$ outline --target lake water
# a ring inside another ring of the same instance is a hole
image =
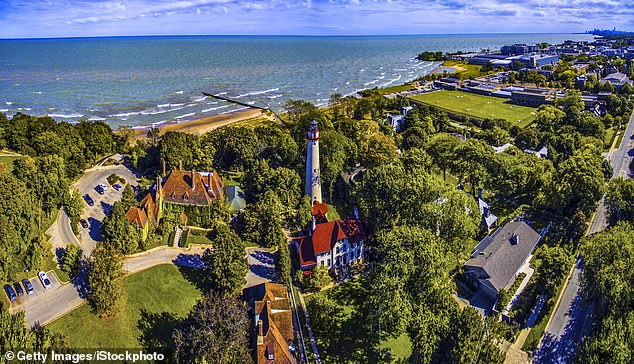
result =
[[[39,115],[47,114],[59,120],[76,121],[80,119],[103,120],[115,128],[122,125],[137,126],[173,121],[185,121],[240,110],[239,106],[203,97],[202,91],[232,97],[244,102],[280,110],[284,102],[290,99],[304,99],[319,105],[325,104],[332,93],[351,95],[362,89],[400,84],[431,72],[439,63],[417,61],[414,56],[423,51],[478,51],[484,48],[497,49],[505,44],[546,42],[554,44],[568,39],[591,40],[593,36],[582,34],[480,34],[476,35],[448,35],[337,37],[253,36],[183,36],[0,40],[0,111],[12,115],[17,112]]]

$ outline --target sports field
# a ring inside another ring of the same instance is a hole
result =
[[[480,119],[492,119],[499,118],[514,123],[523,128],[531,124],[535,118],[535,108],[513,104],[507,99],[481,95],[458,91],[442,90],[413,96],[411,99],[422,102],[428,105],[436,107],[452,113]]]

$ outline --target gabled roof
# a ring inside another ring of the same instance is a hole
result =
[[[147,216],[144,210],[139,208],[135,206],[131,206],[128,211],[127,211],[125,216],[128,221],[132,224],[136,225],[144,229],[146,225],[148,220]]]
[[[483,218],[484,221],[489,229],[497,220],[497,216],[495,215],[491,212],[489,204],[487,202],[480,198],[478,198],[478,202],[480,213]]]
[[[216,172],[197,172],[193,171],[173,170],[161,189],[162,196],[165,201],[184,204],[207,205],[214,199],[220,199],[223,195],[223,191],[222,182]]]
[[[149,219],[152,223],[155,228],[158,224],[159,206],[155,202],[152,193],[148,193],[142,200],[140,204],[140,208],[144,210]]]
[[[541,238],[540,234],[533,230],[529,225],[522,221],[514,221],[506,224],[505,226],[498,229],[491,235],[486,237],[477,245],[471,258],[465,264],[465,269],[471,268],[480,269],[484,272],[480,276],[481,279],[488,280],[494,288],[498,290],[507,288],[511,284],[515,274],[529,255],[530,255]]]
[[[224,190],[227,196],[228,202],[230,209],[234,212],[238,212],[246,207],[245,195],[242,189],[238,186],[229,186]]]
[[[310,236],[301,236],[303,237],[294,238],[293,241],[298,244],[299,257],[302,269],[303,268],[309,267],[316,264],[316,258],[312,240]]]
[[[364,235],[360,220],[348,217],[342,220],[337,220],[319,224],[317,224],[312,236],[313,248],[315,254],[320,254],[331,250],[337,242],[346,239],[351,242],[355,243],[363,240]]]
[[[259,332],[258,321],[260,321],[262,326],[262,342],[256,346],[256,363],[276,363],[293,364],[297,362],[289,349],[289,344],[294,338],[294,334],[291,309],[286,287],[284,285],[268,282],[243,289],[243,298],[253,310],[255,326]],[[274,354],[274,359],[272,361],[268,359],[268,354]],[[255,335],[259,335],[258,331]]]

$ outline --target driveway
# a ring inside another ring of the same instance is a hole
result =
[[[71,283],[61,285],[53,272],[47,272],[53,286],[49,289],[45,290],[37,277],[30,279],[35,291],[33,295],[20,297],[15,302],[11,303],[10,312],[21,310],[25,312],[27,326],[30,328],[36,325],[44,325],[60,317],[76,308],[85,302],[87,292],[86,277],[82,274]],[[172,264],[194,268],[200,268],[205,267],[200,257],[207,247],[203,246],[193,246],[189,249],[162,246],[155,249],[124,258],[123,269],[125,273],[132,274],[162,264]]]
[[[244,288],[253,286],[270,281],[275,281],[277,277],[275,271],[275,254],[266,250],[258,248],[247,248],[249,270],[246,277],[246,284]]]
[[[82,196],[88,195],[94,200],[94,206],[89,206],[84,200],[84,212],[81,217],[89,223],[89,228],[80,228],[81,243],[73,233],[70,224],[70,220],[66,214],[61,210],[56,221],[46,232],[51,236],[50,241],[54,253],[60,248],[64,248],[67,243],[74,243],[82,248],[85,256],[89,256],[96,244],[96,242],[101,240],[101,222],[106,215],[111,210],[113,204],[121,199],[123,190],[117,191],[107,183],[107,177],[114,173],[123,178],[132,186],[137,185],[136,181],[137,177],[130,169],[122,164],[118,165],[98,166],[88,169],[80,179],[72,185],[72,188],[77,188],[80,192]],[[94,187],[101,183],[105,184],[109,187],[103,195],[98,194]]]

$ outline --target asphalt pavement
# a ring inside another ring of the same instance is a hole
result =
[[[593,306],[592,302],[585,302],[582,296],[580,281],[583,270],[583,257],[579,254],[575,260],[575,265],[569,277],[559,302],[548,324],[541,342],[534,359],[534,363],[571,363],[578,345],[589,327],[592,320]],[[634,113],[633,113],[624,133],[623,139],[619,148],[607,156],[614,169],[613,178],[621,177],[626,178],[633,177],[629,171],[629,165],[634,155]],[[588,236],[599,232],[607,227],[606,208],[602,198],[589,226]]]

